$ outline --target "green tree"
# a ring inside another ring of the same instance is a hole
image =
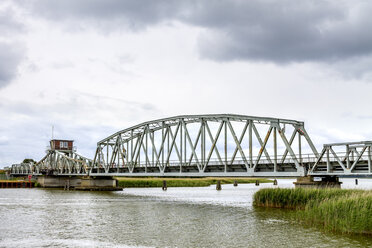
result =
[[[25,159],[24,159],[22,163],[31,163],[31,162],[35,163],[37,162],[32,159],[28,158],[27,158]]]

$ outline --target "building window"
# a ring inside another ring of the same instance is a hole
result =
[[[60,144],[60,148],[68,148],[68,142],[65,142],[61,141]]]

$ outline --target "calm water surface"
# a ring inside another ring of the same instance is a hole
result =
[[[291,211],[276,209],[265,210],[252,207],[252,196],[259,188],[275,186],[268,184],[262,184],[258,187],[250,184],[240,184],[237,188],[230,185],[222,185],[222,191],[216,191],[215,186],[198,188],[169,188],[164,193],[160,188],[126,189],[121,192],[104,193],[37,189],[0,189],[0,247],[23,247],[27,246],[40,247],[276,247],[372,247],[372,238],[368,237],[339,235],[324,233],[314,228],[308,228],[291,220]],[[372,189],[372,179],[359,179],[359,183],[356,187],[354,179],[342,179],[344,188],[357,188]],[[280,178],[278,187],[293,187],[292,180]]]

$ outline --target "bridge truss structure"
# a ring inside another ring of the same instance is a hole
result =
[[[74,152],[70,154],[67,154],[57,150],[49,149],[44,157],[38,162],[36,164],[32,163],[27,163],[15,164],[11,166],[11,175],[26,175],[30,174],[39,175],[45,174],[46,175],[66,175],[71,176],[88,175],[89,168],[92,166],[92,160],[85,157]]]
[[[310,175],[332,175],[336,176],[343,175],[367,175],[372,176],[372,141],[361,141],[359,142],[340,143],[326,144],[324,145],[319,157],[309,172]]]
[[[294,120],[226,114],[216,115],[184,115],[150,121],[117,132],[98,142],[93,160],[77,154],[74,150],[70,155],[57,150],[49,149],[46,156],[35,164],[18,164],[11,167],[10,173],[14,175],[25,175],[29,174],[40,175],[73,176],[126,176],[130,177],[143,176],[200,177],[211,176],[244,177],[299,177],[307,175],[320,176],[338,176],[343,175],[372,176],[371,154],[372,141],[326,144],[319,154],[304,127],[304,122]]]
[[[299,121],[273,118],[226,114],[218,115],[191,115],[179,116],[146,122],[118,132],[98,142],[97,148],[90,173],[91,175],[100,176],[110,174],[120,176],[264,176],[303,176],[312,161],[316,160],[318,153],[304,127],[304,123]],[[302,153],[302,143],[307,143],[310,153],[305,158]],[[286,137],[286,132],[290,132],[290,137]],[[305,142],[301,141],[303,136]]]

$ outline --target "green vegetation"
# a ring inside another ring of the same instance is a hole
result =
[[[356,190],[328,189],[306,189],[299,188],[295,189],[260,189],[254,196],[254,205],[264,207],[272,207],[296,209],[299,210],[296,215],[297,219],[307,224],[314,226],[319,226],[328,231],[334,231],[343,233],[364,234],[372,235],[372,191]]]
[[[1,170],[0,168],[0,174],[5,174],[5,170]]]
[[[222,184],[233,184],[235,180],[238,183],[254,183],[258,180],[261,183],[267,183],[272,182],[272,180],[264,179],[242,178],[153,178],[149,177],[141,178],[137,178],[117,177],[119,187],[129,188],[138,187],[162,187],[164,179],[167,183],[167,187],[200,187],[209,186],[217,183],[218,180],[220,180]]]
[[[31,163],[36,163],[36,161],[34,161],[34,160],[29,158],[25,158],[22,163],[28,163],[33,162]]]

